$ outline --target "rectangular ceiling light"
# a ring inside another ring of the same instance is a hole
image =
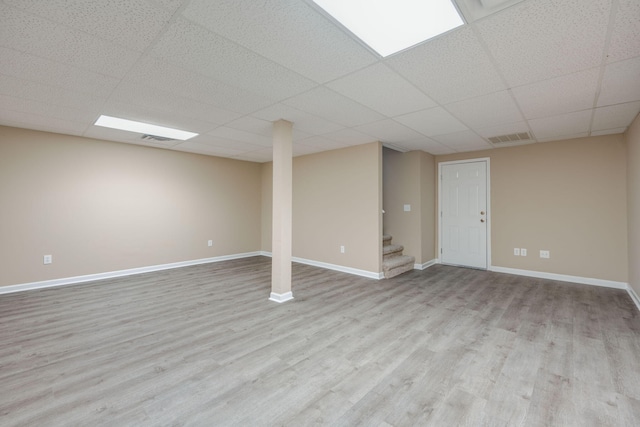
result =
[[[101,115],[95,123],[96,126],[99,126],[128,131],[133,132],[158,136],[172,139],[183,140],[187,140],[198,135],[197,133],[189,132],[181,130],[160,126],[119,118],[103,115]]]
[[[450,0],[312,0],[320,7],[374,50],[384,57],[408,48],[464,24],[459,12]]]

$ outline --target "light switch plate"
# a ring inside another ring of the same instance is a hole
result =
[[[404,211],[407,212],[411,211],[411,205],[409,204],[405,204],[404,207]]]

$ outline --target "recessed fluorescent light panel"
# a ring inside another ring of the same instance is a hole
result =
[[[181,130],[160,126],[119,118],[109,116],[101,115],[95,123],[96,126],[99,126],[128,131],[133,132],[158,136],[172,139],[183,140],[187,140],[199,134]]]
[[[413,46],[464,24],[463,20],[451,0],[312,0],[319,6],[374,50],[384,57]]]

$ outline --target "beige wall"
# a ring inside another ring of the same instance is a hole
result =
[[[638,115],[625,135],[627,148],[627,175],[628,221],[628,235],[629,283],[637,295],[640,295],[640,115]]]
[[[381,271],[382,185],[382,145],[378,142],[293,158],[293,256],[310,260],[377,273]],[[262,250],[271,251],[270,235],[271,213],[264,209],[263,213],[269,217],[263,218]],[[262,166],[265,183],[263,187],[263,199],[270,198],[271,191],[270,165],[266,164]],[[345,253],[340,253],[340,246],[345,246]]]
[[[419,151],[403,153],[384,148],[383,153],[383,207],[385,211],[383,226],[384,233],[393,236],[392,243],[404,246],[404,254],[414,256],[419,265],[435,259],[434,221],[435,197],[435,176],[434,171],[435,163],[432,155]],[[403,211],[406,204],[411,206],[411,211]]]
[[[261,165],[253,163],[48,133],[5,127],[0,127],[0,249],[0,286],[61,278],[255,251],[260,250]],[[53,254],[53,265],[43,265],[43,254]],[[214,241],[213,247],[206,246],[208,238]]]
[[[545,143],[436,157],[436,162],[485,157],[490,157],[492,266],[496,266],[623,282],[627,282],[627,228],[626,149],[622,134]],[[528,249],[528,257],[513,256],[514,247]],[[539,259],[539,250],[550,250],[551,259]]]

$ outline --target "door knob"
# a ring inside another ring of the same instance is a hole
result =
[[[483,215],[486,213],[483,211],[481,211],[480,214]]]
[[[483,219],[482,219],[479,221],[483,223],[486,221]]]

